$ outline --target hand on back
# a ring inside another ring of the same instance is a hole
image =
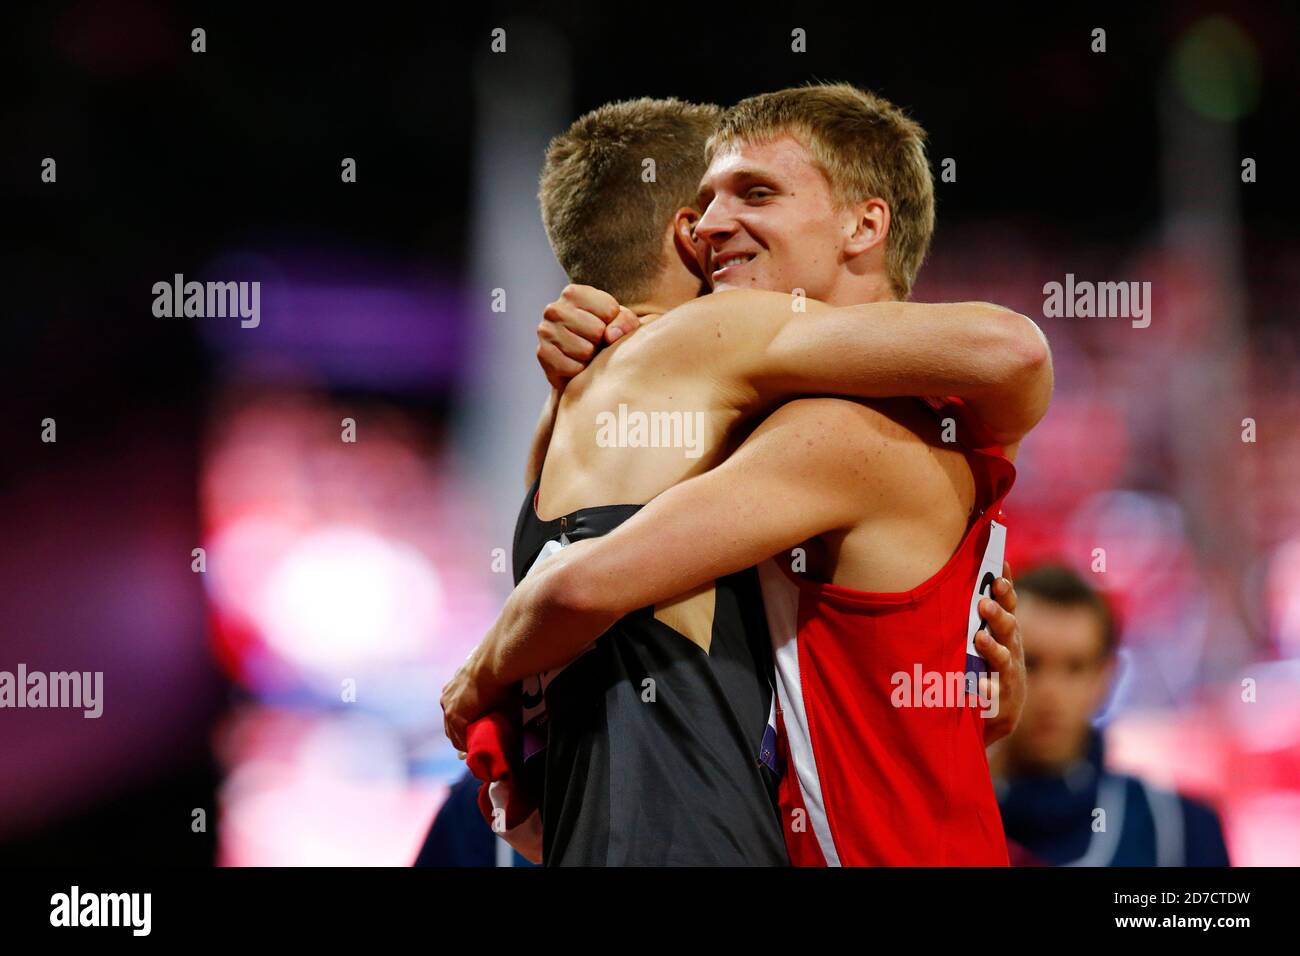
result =
[[[568,381],[585,369],[600,348],[637,329],[640,324],[638,317],[607,293],[589,286],[570,284],[563,291],[560,297],[545,308],[543,319],[537,329],[539,343],[536,355],[547,379],[556,390],[563,390]]]

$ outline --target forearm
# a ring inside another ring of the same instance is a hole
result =
[[[553,387],[542,409],[531,441],[526,464],[525,485],[530,487],[537,479],[541,471],[553,432],[561,392]]]
[[[727,461],[708,473],[688,479],[659,495],[611,533],[569,545],[545,561],[517,587],[476,652],[474,672],[485,688],[499,687],[570,661],[625,614],[678,596],[756,563],[826,530],[844,526],[862,508],[856,492],[844,490],[836,475],[856,468],[857,455],[844,455],[840,438],[852,409],[843,403],[794,402],[771,414]]]
[[[758,389],[771,402],[814,391],[874,398],[898,396],[957,396],[966,401],[996,441],[1007,444],[1022,437],[1045,413],[1052,389],[1051,363],[1045,339],[1029,318],[988,303],[943,304],[884,302],[828,309],[785,324],[771,342],[761,362],[767,374]]]
[[[513,591],[496,621],[476,649],[473,658],[474,677],[486,686],[501,687],[567,663],[576,657],[616,621],[619,613],[583,596],[586,589],[578,578],[576,561],[590,542],[577,542],[550,558]]]

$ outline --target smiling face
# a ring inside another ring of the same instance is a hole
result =
[[[696,228],[696,236],[707,244],[707,267],[715,290],[747,288],[789,292],[799,287],[811,298],[834,302],[860,219],[855,209],[836,209],[829,183],[812,161],[805,147],[791,135],[768,142],[756,144],[740,140],[716,153],[701,183],[699,203],[704,212]]]

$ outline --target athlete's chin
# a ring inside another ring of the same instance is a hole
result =
[[[1064,763],[1068,763],[1074,754],[1074,748],[1059,735],[1048,735],[1038,734],[1030,739],[1028,748],[1033,758],[1034,762],[1047,767],[1056,767]]]

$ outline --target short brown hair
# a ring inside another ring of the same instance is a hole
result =
[[[881,198],[890,206],[891,220],[885,250],[888,279],[899,297],[906,300],[929,247],[935,222],[933,179],[925,151],[925,130],[890,101],[847,84],[812,84],[749,97],[726,110],[707,147],[707,159],[737,141],[768,142],[789,134],[801,141],[828,182],[835,201],[842,206],[872,198]]]
[[[647,296],[664,266],[664,235],[678,208],[695,205],[699,182],[705,170],[704,147],[721,113],[720,107],[667,99],[644,98],[607,104],[584,115],[550,142],[540,180],[539,197],[544,228],[558,261],[573,282],[599,287],[625,303]],[[645,159],[654,159],[654,181],[644,181]]]
[[[1092,587],[1073,569],[1062,564],[1042,564],[1014,578],[1014,587],[1019,597],[1031,596],[1050,604],[1066,607],[1084,607],[1091,611],[1098,622],[1102,645],[1102,657],[1109,658],[1115,653],[1118,640],[1116,622],[1108,601],[1101,593]]]

